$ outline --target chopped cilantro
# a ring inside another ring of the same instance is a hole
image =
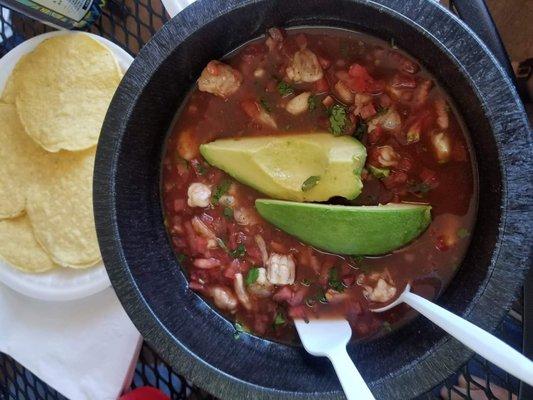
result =
[[[212,194],[211,202],[213,205],[217,205],[219,203],[220,199],[223,195],[227,193],[231,185],[231,181],[225,179],[221,181],[219,185],[217,186],[213,195]]]
[[[235,340],[240,338],[240,334],[247,331],[245,327],[239,323],[235,321],[234,326],[235,330],[233,335]]]
[[[354,255],[356,256],[351,256],[350,258],[353,262],[358,263],[362,262],[364,259],[364,257],[359,255]]]
[[[203,175],[207,172],[207,168],[200,162],[194,162],[193,166],[195,170],[199,175]]]
[[[223,214],[226,219],[231,220],[232,220],[234,216],[234,212],[232,208],[226,206],[225,208],[224,206]]]
[[[367,134],[368,130],[368,126],[364,119],[360,118],[359,118],[357,123],[356,128],[353,135],[355,138],[360,139],[364,136],[363,135]]]
[[[370,172],[375,178],[379,179],[383,179],[389,176],[390,172],[390,170],[386,168],[378,168],[371,165],[368,165],[368,168]]]
[[[302,191],[306,192],[310,190],[319,183],[320,179],[320,177],[318,176],[311,176],[305,180],[302,184],[301,189]]]
[[[338,292],[342,292],[346,289],[339,277],[337,269],[334,267],[329,270],[328,275],[328,286],[332,289]]]
[[[273,110],[272,109],[268,103],[264,98],[261,98],[259,101],[262,108],[268,113],[269,113]]]
[[[463,239],[469,236],[470,234],[470,232],[465,228],[460,228],[457,232],[458,237],[461,239]]]
[[[422,182],[418,183],[413,183],[408,187],[408,191],[413,194],[419,197],[422,197],[431,190],[431,186],[426,183]]]
[[[246,285],[250,285],[256,282],[259,276],[259,268],[257,267],[252,267],[248,272],[246,276],[245,281]]]
[[[235,259],[244,257],[245,253],[246,255],[246,250],[245,246],[241,243],[234,249],[229,252],[230,256],[234,258]]]
[[[346,109],[342,105],[336,104],[329,109],[329,116],[330,130],[333,135],[337,136],[342,135],[346,126],[346,122],[347,118],[346,113]]]
[[[176,256],[178,260],[178,261],[180,264],[184,262],[187,258],[187,256],[183,254],[177,254],[177,256]]]
[[[282,97],[288,96],[289,95],[294,94],[294,90],[291,85],[284,81],[280,81],[277,86],[278,91]]]
[[[386,332],[390,332],[392,331],[392,327],[390,323],[388,321],[384,321],[382,327],[383,331]]]
[[[389,109],[380,105],[378,105],[376,109],[376,115],[374,116],[381,116],[387,113]]]
[[[308,109],[309,111],[313,111],[316,109],[317,105],[317,101],[316,96],[312,95],[308,98]]]
[[[308,279],[304,279],[300,282],[302,286],[306,286],[307,287],[311,285],[311,281]]]
[[[284,325],[286,322],[286,320],[283,314],[279,312],[278,312],[275,317],[274,322],[273,321],[274,326]]]
[[[327,304],[328,302],[327,298],[326,297],[325,292],[322,288],[319,293],[316,296],[316,300],[323,304]]]

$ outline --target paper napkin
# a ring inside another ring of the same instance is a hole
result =
[[[123,309],[111,287],[85,299],[67,302],[49,302],[28,298],[0,284],[0,351],[9,355],[49,385],[71,400],[115,400],[131,382],[132,370],[135,366],[142,341],[141,337]]]

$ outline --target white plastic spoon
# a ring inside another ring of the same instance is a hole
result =
[[[410,292],[410,285],[408,284],[405,289],[397,299],[392,303],[382,308],[372,309],[372,311],[378,313],[386,311],[402,303],[405,303],[412,307],[472,350],[497,366],[518,378],[529,385],[533,385],[533,362],[511,347],[496,337],[473,324],[443,308],[420,296]]]
[[[341,385],[348,400],[376,400],[349,356],[346,350],[346,346],[352,334],[351,327],[347,321],[334,319],[330,320],[310,320],[308,323],[301,319],[294,321],[301,340],[305,349],[312,355],[328,357],[332,364],[340,381]]]

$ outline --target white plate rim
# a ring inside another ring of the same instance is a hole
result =
[[[85,298],[112,286],[103,263],[97,265],[88,269],[67,269],[57,268],[47,272],[36,274],[28,274],[14,268],[0,258],[0,282],[21,294],[36,299],[48,301],[70,301]],[[52,37],[62,35],[87,35],[103,44],[113,52],[123,72],[127,70],[133,61],[133,57],[116,44],[100,36],[86,32],[54,31],[33,37],[19,44],[0,59],[0,94],[4,89],[5,85],[12,71],[22,56],[32,51],[43,41]]]

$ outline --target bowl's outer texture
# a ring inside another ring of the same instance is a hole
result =
[[[334,0],[255,1],[251,0],[206,1],[196,2],[166,24],[142,50],[122,81],[107,114],[97,152],[94,187],[95,216],[101,251],[113,285],[124,307],[148,343],[181,373],[198,385],[224,399],[260,399],[283,398],[335,399],[344,398],[329,361],[309,356],[301,347],[283,345],[244,334],[235,341],[232,325],[187,288],[186,280],[173,253],[164,228],[159,191],[160,164],[165,138],[177,108],[207,62],[223,55],[273,26],[321,25],[342,27],[367,32],[386,39],[394,37],[396,43],[424,64],[439,80],[454,100],[468,127],[478,160],[480,197],[478,219],[469,252],[455,278],[437,302],[485,329],[494,330],[515,297],[531,258],[531,160],[532,151],[531,134],[523,108],[509,80],[495,59],[469,29],[440,6],[428,0],[382,0],[378,1]],[[469,358],[471,353],[426,320],[418,318],[405,327],[379,340],[352,346],[348,350],[378,399],[408,399],[426,391],[447,377]]]

